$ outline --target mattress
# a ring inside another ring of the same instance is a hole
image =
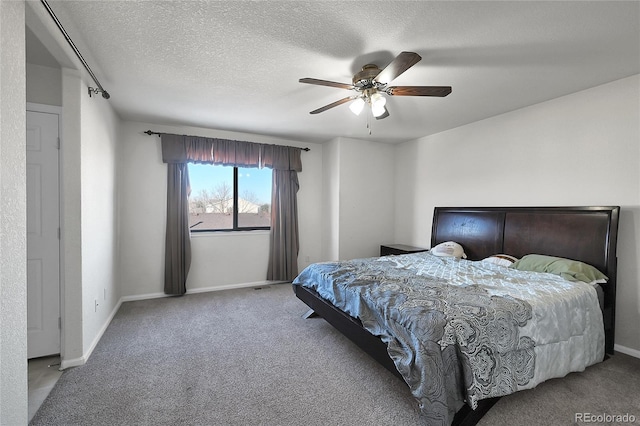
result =
[[[465,403],[475,409],[479,400],[499,396],[534,387],[543,381],[577,371],[602,360],[604,356],[604,329],[596,289],[589,284],[569,281],[556,275],[516,270],[484,262],[476,262],[424,253],[313,264],[301,272],[293,283],[315,290],[320,296],[351,316],[359,319],[367,330],[381,338],[387,345],[389,354],[419,404],[423,421],[427,424],[450,424],[455,414]]]

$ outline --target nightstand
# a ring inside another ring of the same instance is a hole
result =
[[[395,255],[408,254],[428,251],[429,249],[418,247],[401,244],[390,244],[386,245],[380,245],[380,256]]]

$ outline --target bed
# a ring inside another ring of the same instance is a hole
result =
[[[435,207],[432,224],[431,247],[451,240],[462,246],[467,259],[435,257],[431,252],[309,265],[293,282],[296,296],[390,371],[405,381],[420,404],[424,424],[475,424],[501,396],[531,387],[551,377],[560,377],[602,360],[604,353],[613,353],[616,282],[616,250],[619,207]],[[607,283],[572,283],[559,276],[525,271],[510,271],[482,261],[496,254],[507,254],[520,259],[526,255],[537,254],[578,261],[591,265],[608,277]],[[522,282],[539,278],[542,282],[536,285],[559,294],[528,301]],[[447,268],[459,269],[469,282],[454,286]],[[427,337],[412,349],[407,347],[418,335]],[[488,277],[491,285],[475,284],[479,281]],[[576,331],[574,322],[580,322],[583,329]],[[557,336],[549,344],[547,334]],[[481,298],[487,306],[476,303]],[[394,293],[399,287],[403,296]],[[573,333],[566,339],[562,333]]]

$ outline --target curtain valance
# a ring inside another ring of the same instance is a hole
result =
[[[161,134],[163,163],[184,163],[188,162],[241,167],[265,167],[277,170],[292,170],[298,172],[302,171],[301,156],[301,148],[223,139],[170,134]]]

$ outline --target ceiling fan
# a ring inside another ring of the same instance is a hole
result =
[[[389,113],[385,106],[386,102],[385,94],[392,96],[426,96],[445,97],[452,92],[451,86],[388,86],[392,81],[422,59],[416,52],[401,52],[391,63],[381,70],[377,65],[371,64],[364,65],[361,70],[353,76],[352,84],[347,84],[311,78],[302,78],[298,82],[339,88],[356,91],[356,93],[310,112],[310,114],[317,114],[351,101],[350,109],[354,114],[359,115],[365,104],[369,104],[373,115],[377,119],[382,119],[388,117]]]

